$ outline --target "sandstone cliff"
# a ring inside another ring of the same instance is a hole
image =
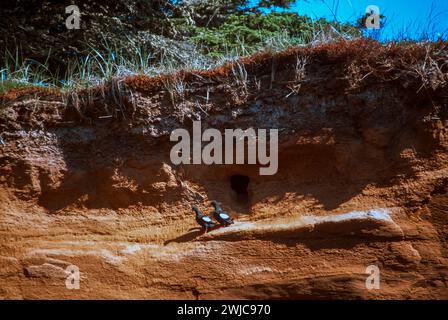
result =
[[[337,299],[342,298],[381,299],[448,299],[448,152],[448,52],[445,44],[382,45],[363,40],[292,49],[278,54],[263,53],[213,70],[189,71],[153,78],[140,76],[111,80],[103,86],[70,93],[39,89],[10,91],[0,97],[0,130],[3,143],[0,147],[0,297],[7,299],[80,298],[210,299],[225,298]],[[279,170],[275,176],[259,176],[259,165],[173,165],[170,160],[170,132],[177,128],[191,129],[193,120],[201,120],[204,128],[279,128]],[[190,208],[193,203],[209,212],[209,200],[218,199],[237,222],[233,226],[214,230],[204,236],[197,228]],[[81,273],[80,290],[68,290],[65,285],[68,265],[77,265]],[[365,285],[368,265],[377,265],[380,271],[380,289],[368,290]]]

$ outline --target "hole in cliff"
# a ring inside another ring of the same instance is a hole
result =
[[[232,208],[235,213],[250,213],[250,202],[251,193],[249,189],[248,190],[250,179],[247,175],[235,174],[230,177],[230,186],[232,191],[231,194],[232,204]]]
[[[232,175],[230,180],[231,184],[231,189],[234,190],[239,197],[243,197],[247,198],[248,194],[248,192],[247,188],[250,181],[249,177],[244,175],[236,174],[237,175]]]

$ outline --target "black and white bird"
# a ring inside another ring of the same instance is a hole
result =
[[[224,226],[228,226],[234,223],[231,217],[225,212],[223,210],[220,206],[220,204],[216,201],[212,201],[211,204],[214,207],[213,216],[220,224]]]
[[[204,228],[205,228],[205,232],[208,232],[209,229],[211,229],[216,226],[215,222],[209,217],[200,211],[199,208],[193,205],[191,209],[195,212],[196,216],[195,218],[197,223]]]

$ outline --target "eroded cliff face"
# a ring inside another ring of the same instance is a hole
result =
[[[442,45],[383,46],[362,41],[290,50],[277,55],[263,54],[211,71],[186,72],[157,78],[134,77],[112,80],[107,86],[66,95],[40,90],[8,93],[2,97],[0,125],[3,144],[0,148],[0,298],[144,298],[153,299],[278,298],[309,299],[332,298],[414,298],[435,299],[448,298],[448,269],[447,232],[448,214],[447,49]],[[191,129],[193,120],[200,120],[204,129],[262,128],[279,130],[279,168],[276,175],[259,176],[259,165],[172,165],[170,133],[179,128]],[[204,211],[210,212],[209,201],[217,199],[236,221],[233,226],[214,230],[204,236],[197,226],[190,208],[195,203]],[[81,273],[80,289],[68,290],[65,284],[68,265],[76,265]],[[379,266],[380,289],[366,289],[366,268],[371,265]]]

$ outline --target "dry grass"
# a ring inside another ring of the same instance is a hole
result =
[[[231,64],[231,68],[234,81],[234,82],[237,86],[242,88],[243,92],[247,94],[248,92],[248,74],[244,64],[238,61],[235,61],[237,62]]]
[[[290,94],[297,94],[306,78],[305,67],[309,65],[331,65],[337,68],[345,69],[345,78],[347,82],[347,90],[359,89],[372,82],[397,81],[397,85],[417,90],[439,90],[447,87],[448,75],[448,56],[447,43],[392,43],[384,45],[371,40],[360,39],[352,41],[342,41],[314,46],[296,47],[277,53],[266,51],[234,61],[227,62],[221,66],[211,70],[183,70],[170,74],[164,74],[153,77],[138,75],[112,78],[101,85],[68,93],[67,104],[73,106],[81,114],[89,113],[95,116],[110,116],[118,118],[128,118],[135,110],[135,95],[140,94],[155,94],[165,91],[169,92],[173,105],[184,116],[191,112],[191,108],[183,105],[188,93],[206,87],[226,83],[234,90],[242,92],[247,96],[265,89],[258,80],[264,75],[286,73],[291,75],[291,81],[284,86],[290,89]],[[61,96],[57,90],[39,87],[10,90],[0,95],[0,99],[5,103],[31,94]]]
[[[425,58],[420,62],[415,65],[411,66],[411,72],[414,72],[422,81],[422,85],[419,90],[423,88],[430,88],[433,90],[446,86],[448,81],[448,74],[447,70],[448,66],[448,51],[439,49],[433,50],[429,44],[425,46],[426,51]]]
[[[286,98],[293,94],[298,95],[303,81],[305,80],[306,76],[306,71],[307,57],[305,56],[301,57],[297,56],[296,61],[294,76],[294,80],[289,83],[287,87],[291,90],[290,92],[286,97]]]

